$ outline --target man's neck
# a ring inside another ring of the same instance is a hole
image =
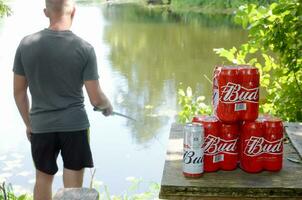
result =
[[[56,31],[63,31],[70,30],[70,29],[72,22],[72,21],[67,19],[61,18],[63,19],[52,20],[51,19],[50,24],[48,28],[51,30]]]

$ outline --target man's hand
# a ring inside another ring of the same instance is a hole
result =
[[[109,102],[109,104],[106,108],[102,108],[103,111],[102,112],[103,115],[107,117],[108,116],[112,115],[113,111],[113,108],[111,104]]]
[[[94,107],[98,107],[99,109],[103,111],[104,112],[102,112],[104,116],[108,116],[112,115],[113,109],[111,104],[109,100],[104,93],[101,88],[98,80],[89,80],[91,81],[86,81],[84,82],[85,86],[87,92],[91,103]]]
[[[27,127],[26,130],[27,139],[28,139],[30,143],[31,141],[32,131],[31,127]]]

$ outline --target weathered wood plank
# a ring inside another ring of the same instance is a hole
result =
[[[83,188],[63,188],[58,191],[54,197],[53,200],[98,200],[99,198],[99,194],[95,189]]]
[[[287,123],[285,124],[286,130],[286,132],[297,152],[299,153],[301,159],[302,157],[302,123]]]
[[[284,145],[284,150],[283,169],[279,172],[269,172],[265,171],[255,174],[250,174],[239,169],[232,171],[221,171],[210,173],[205,173],[200,179],[191,179],[185,178],[182,174],[182,146],[183,138],[182,126],[175,124],[173,124],[171,128],[170,136],[161,185],[160,198],[167,199],[233,199],[237,198],[242,199],[268,199],[273,198],[274,200],[279,199],[302,199],[302,165],[288,161],[287,157],[299,159],[299,155],[298,154],[290,143]]]

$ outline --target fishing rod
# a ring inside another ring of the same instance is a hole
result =
[[[122,117],[129,119],[133,121],[137,121],[137,120],[131,117],[126,115],[119,112],[114,111],[113,110],[112,115],[114,115]],[[100,112],[104,112],[104,109],[98,108],[99,107],[94,107],[94,109],[92,110]]]

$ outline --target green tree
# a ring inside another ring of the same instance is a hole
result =
[[[9,7],[9,6],[6,5],[3,1],[4,0],[0,0],[0,17],[2,17],[6,15],[8,15],[12,12],[11,11]]]
[[[237,12],[235,18],[235,22],[242,25],[242,27],[249,31],[249,41],[238,49],[234,47],[230,50],[220,49],[214,49],[219,55],[226,58],[233,63],[238,64],[249,64],[254,65],[259,68],[261,75],[261,84],[267,93],[266,101],[261,106],[261,111],[279,116],[283,119],[289,121],[302,121],[302,30],[302,3],[298,0],[281,0],[265,7],[252,4],[241,6]]]

